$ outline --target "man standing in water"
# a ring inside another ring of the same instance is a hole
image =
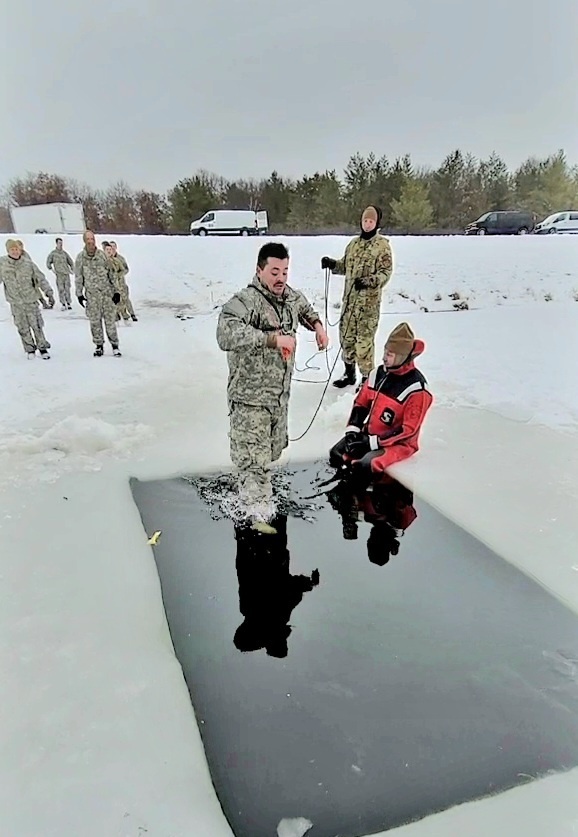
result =
[[[288,445],[288,408],[295,354],[297,329],[300,325],[315,333],[318,349],[327,349],[328,338],[319,316],[302,293],[288,286],[289,254],[284,244],[270,241],[261,248],[258,255],[256,273],[250,285],[237,293],[222,307],[216,334],[219,348],[227,353],[229,369],[228,392],[230,423],[230,456],[238,471],[239,491],[242,502],[247,506],[254,525],[262,531],[273,533],[267,522],[273,514],[270,468]]]

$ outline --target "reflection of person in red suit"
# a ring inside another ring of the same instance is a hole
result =
[[[335,468],[351,464],[367,478],[384,473],[388,467],[413,455],[419,448],[419,435],[425,416],[433,401],[425,376],[415,367],[414,360],[426,350],[424,342],[416,338],[408,323],[401,323],[392,331],[385,345],[383,363],[373,370],[363,385],[355,400],[344,436],[330,451],[330,462]]]
[[[358,536],[358,521],[363,520],[371,525],[367,546],[369,560],[373,563],[382,566],[389,562],[391,555],[397,555],[400,547],[399,537],[417,519],[417,512],[413,504],[413,493],[399,482],[388,475],[384,474],[373,484],[365,489],[356,488],[348,479],[342,481],[327,494],[329,502],[341,517],[344,540],[356,540]]]

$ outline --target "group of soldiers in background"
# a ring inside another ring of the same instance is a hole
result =
[[[103,324],[114,355],[120,357],[117,322],[121,320],[137,322],[137,317],[131,302],[126,276],[129,272],[128,261],[118,252],[117,243],[105,241],[99,250],[93,231],[86,231],[83,237],[85,246],[74,261],[64,249],[62,238],[56,238],[55,249],[47,256],[46,267],[55,273],[58,296],[63,311],[72,310],[71,285],[71,273],[75,274],[75,294],[79,303],[85,308],[95,346],[94,357],[101,357],[104,352],[104,337]],[[27,356],[34,357],[37,350],[42,358],[49,359],[50,344],[44,333],[44,323],[40,307],[51,310],[55,304],[54,292],[45,275],[26,252],[21,241],[10,239],[6,243],[7,256],[0,257],[0,281],[4,286],[5,295]]]

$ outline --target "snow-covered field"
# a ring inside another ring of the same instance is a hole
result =
[[[217,306],[252,277],[256,252],[263,240],[119,237],[119,247],[130,263],[131,293],[141,321],[120,331],[123,359],[94,359],[85,312],[45,312],[46,331],[53,348],[50,362],[25,360],[5,302],[0,302],[0,649],[1,833],[21,837],[176,837],[231,834],[214,794],[184,680],[170,643],[154,561],[129,491],[128,477],[157,478],[228,465],[226,363],[214,340]],[[407,319],[428,345],[420,364],[437,398],[422,437],[422,452],[395,472],[421,495],[578,610],[577,504],[578,498],[578,241],[572,236],[487,239],[455,237],[393,239],[397,269],[383,303],[380,342],[400,319]],[[473,837],[501,833],[540,837],[578,834],[578,772],[574,771],[432,817],[397,832],[417,837],[461,834]],[[301,333],[290,420],[292,439],[305,432],[324,390],[328,359],[316,356],[310,335]],[[292,280],[323,310],[322,255],[341,256],[347,238],[287,238],[292,254]],[[342,430],[352,396],[329,391],[311,430],[288,450],[293,461],[323,454]],[[24,245],[41,268],[53,243],[51,236],[27,236]],[[341,279],[332,278],[330,320],[337,321]],[[64,245],[74,257],[81,245],[78,237],[68,237]],[[282,811],[279,818],[307,817],[307,811]],[[568,664],[569,685],[577,686],[576,665]]]

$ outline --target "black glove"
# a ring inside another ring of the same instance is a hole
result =
[[[321,268],[324,269],[328,269],[332,270],[335,268],[336,264],[336,260],[333,259],[329,257],[326,256],[322,258],[321,263]]]
[[[360,434],[357,438],[352,439],[348,444],[347,448],[347,452],[353,459],[360,459],[371,450],[369,438],[366,434]]]
[[[79,295],[77,298],[79,303],[82,307],[85,307],[86,303],[86,299],[83,295]]]
[[[365,283],[365,279],[361,278],[359,278],[354,281],[354,286],[357,291],[365,290],[368,286]]]
[[[120,303],[121,297],[120,293],[116,292],[115,292],[112,297],[112,300],[114,304],[116,304]]]

